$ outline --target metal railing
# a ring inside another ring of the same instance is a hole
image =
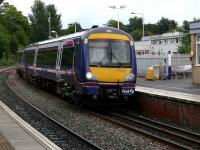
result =
[[[154,66],[159,65],[160,67],[160,76],[167,76],[167,72],[168,64],[167,65],[168,60],[167,55],[138,55],[136,56],[137,62],[137,75],[140,76],[145,76],[148,68]],[[180,71],[176,69],[180,67],[180,66],[191,65],[190,54],[176,54],[172,55],[172,75],[173,76],[175,76],[175,78],[178,78],[178,74],[179,75],[182,73],[184,77],[192,76],[191,75],[191,73],[186,71],[185,73],[184,71],[180,72]]]

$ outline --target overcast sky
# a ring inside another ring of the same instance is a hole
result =
[[[193,17],[200,18],[200,0],[41,0],[46,4],[53,4],[56,6],[58,13],[62,15],[62,20],[63,28],[66,28],[69,23],[75,22],[79,22],[83,28],[89,28],[93,25],[97,25],[101,26],[107,22],[108,20],[113,19],[117,20],[117,10],[112,9],[107,6],[114,5],[118,7],[121,5],[126,5],[127,7],[119,11],[119,18],[124,24],[128,24],[128,19],[133,16],[130,12],[140,13],[144,13],[145,23],[155,23],[163,17],[176,20],[181,26],[183,20],[193,21]],[[31,7],[33,4],[34,0],[5,0],[5,2],[8,2],[13,5],[26,16],[31,13]],[[142,17],[139,14],[135,16]]]

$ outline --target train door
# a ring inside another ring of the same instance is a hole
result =
[[[82,57],[81,50],[81,42],[80,44],[81,40],[79,39],[77,39],[73,42],[75,42],[75,50],[73,63],[73,67],[75,76],[78,81],[82,81],[80,80],[83,79],[82,66],[82,59],[81,55]]]
[[[61,71],[60,69],[61,78],[66,80],[71,81],[73,73],[73,57],[75,49],[74,40],[72,39],[67,39],[63,45],[62,48],[62,53],[60,61],[60,65]]]
[[[36,66],[38,53],[38,47],[35,48],[35,53],[33,66],[34,70],[35,71],[33,71],[35,75],[36,71]]]
[[[58,47],[57,55],[56,66],[56,75],[57,81],[61,81],[61,75],[60,71],[62,56],[63,46],[62,42],[59,42]]]

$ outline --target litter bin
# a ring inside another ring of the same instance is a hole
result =
[[[160,75],[160,66],[158,65],[154,65],[156,66],[149,67],[147,70],[146,76],[146,80],[158,80]]]

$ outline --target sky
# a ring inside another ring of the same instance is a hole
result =
[[[177,21],[180,26],[184,20],[193,21],[193,17],[200,18],[200,0],[42,0],[46,5],[51,4],[55,4],[58,13],[63,17],[61,17],[63,28],[67,28],[69,23],[78,22],[81,24],[82,28],[89,28],[93,25],[103,26],[105,24],[111,19],[117,20],[117,10],[119,10],[119,20],[124,24],[129,24],[129,18],[134,16],[141,17],[143,15],[139,14],[132,15],[131,12],[138,13],[144,13],[144,23],[155,23],[163,17]],[[26,16],[31,13],[31,7],[33,4],[34,0],[6,0],[3,2],[8,2],[13,5]],[[112,9],[107,6],[114,6],[118,8],[122,5],[126,5],[126,8],[120,9]]]

